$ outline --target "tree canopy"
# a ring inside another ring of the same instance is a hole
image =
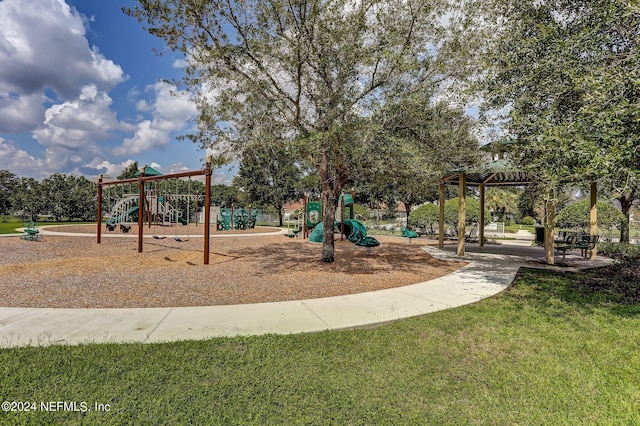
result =
[[[297,148],[299,155],[316,168],[320,182],[325,210],[322,261],[334,261],[333,222],[339,196],[355,166],[365,158],[372,141],[369,118],[389,99],[433,85],[435,80],[445,78],[436,65],[438,59],[435,48],[440,43],[437,24],[446,12],[446,3],[440,0],[367,0],[356,2],[345,0],[327,0],[282,2],[257,0],[189,2],[174,0],[138,0],[139,7],[124,10],[139,20],[150,33],[164,39],[169,48],[183,52],[188,62],[184,84],[196,94],[199,109],[198,132],[190,138],[224,156],[241,154],[265,124],[276,127],[278,139],[287,141]]]
[[[481,70],[480,80],[486,112],[497,113],[504,120],[499,124],[520,142],[520,164],[539,176],[546,185],[547,198],[553,199],[561,186],[569,182],[597,180],[612,191],[627,211],[639,188],[640,140],[640,60],[640,10],[637,3],[624,0],[472,0],[464,3],[467,7],[464,19],[457,28],[466,30],[466,39],[483,54],[477,56],[482,62],[470,61]]]

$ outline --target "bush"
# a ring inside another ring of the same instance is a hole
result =
[[[429,203],[421,206],[415,209],[410,213],[409,217],[409,221],[412,226],[420,227],[431,228],[433,224],[437,224],[439,221],[439,206]]]
[[[588,199],[584,199],[573,203],[567,206],[560,211],[557,217],[556,226],[560,228],[583,228],[588,226],[590,221],[590,203]],[[624,215],[610,203],[602,201],[597,201],[597,226],[609,229],[619,227],[626,219]]]
[[[536,224],[535,219],[530,216],[526,216],[521,220],[521,224],[526,225],[532,226]]]
[[[603,255],[622,262],[640,262],[640,246],[623,243],[598,243],[598,252]]]

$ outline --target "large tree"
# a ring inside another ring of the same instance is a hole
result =
[[[322,0],[308,1],[242,0],[231,2],[224,0],[194,1],[166,0],[138,0],[140,6],[124,11],[140,20],[150,33],[164,39],[170,48],[184,53],[188,63],[184,85],[198,93],[199,132],[191,138],[207,147],[213,147],[224,156],[226,152],[241,153],[253,139],[254,131],[266,122],[277,123],[282,129],[281,139],[293,142],[301,156],[316,168],[321,183],[325,231],[321,260],[328,262],[334,261],[333,223],[339,195],[350,177],[353,167],[367,155],[366,145],[371,141],[367,118],[387,100],[432,83],[434,76],[441,76],[433,65],[437,41],[436,26],[447,9],[441,0]]]
[[[469,7],[464,25],[465,34],[473,34],[479,52],[484,50],[483,61],[477,68],[483,71],[484,95],[489,110],[502,110],[505,121],[501,124],[521,142],[521,164],[539,175],[541,182],[546,183],[547,198],[553,199],[564,184],[584,180],[597,180],[615,194],[627,215],[640,186],[640,67],[640,10],[637,3],[624,0],[471,0],[464,3]],[[622,227],[621,240],[628,241],[628,225]]]

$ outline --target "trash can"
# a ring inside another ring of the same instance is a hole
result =
[[[536,245],[544,245],[545,233],[545,227],[543,226],[536,226],[535,229],[535,241]]]

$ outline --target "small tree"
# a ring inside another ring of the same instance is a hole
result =
[[[459,220],[459,199],[450,199],[445,202],[444,213],[444,219],[445,223],[456,229],[456,234],[457,232]],[[480,205],[479,201],[470,197],[466,197],[466,215],[465,226],[479,226],[480,218]],[[487,208],[485,206],[484,218],[485,216],[485,225],[490,222],[490,214]]]
[[[439,206],[431,203],[427,203],[417,208],[410,213],[409,218],[412,224],[416,226],[424,227],[428,228],[431,233],[435,233],[435,226],[437,226],[439,222]]]
[[[300,171],[295,162],[294,158],[284,145],[271,145],[260,149],[246,150],[243,154],[237,175],[234,179],[234,185],[240,188],[246,195],[248,201],[260,205],[270,205],[279,212],[279,225],[283,226],[283,208],[286,203],[300,198],[299,188],[301,175]]]

